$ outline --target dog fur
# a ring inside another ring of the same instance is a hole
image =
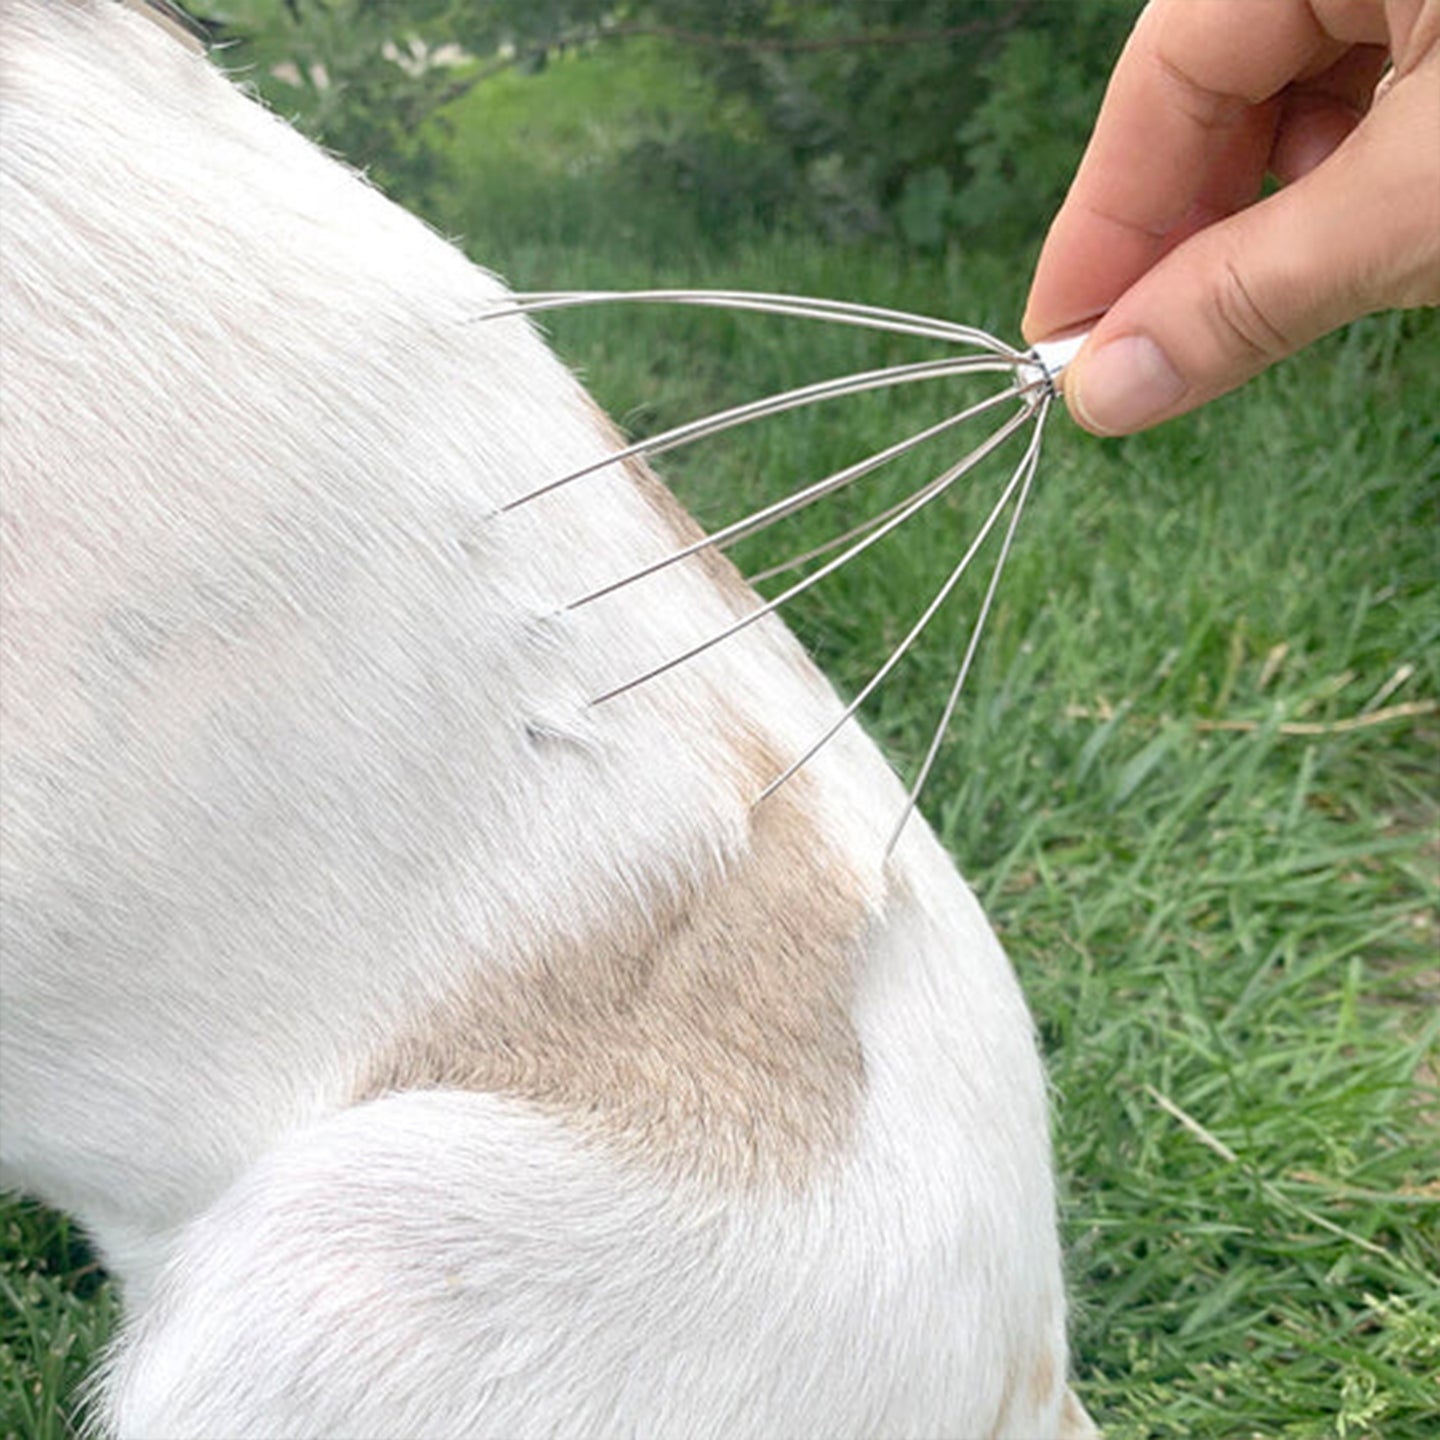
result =
[[[96,1390],[99,1428],[122,1437],[949,1437],[1086,1435],[1090,1425],[1069,1395],[1044,1085],[1028,1014],[1008,963],[968,890],[918,819],[886,862],[882,842],[903,795],[871,743],[850,726],[773,799],[752,808],[756,791],[838,713],[834,694],[776,620],[601,708],[586,699],[712,631],[752,602],[724,561],[683,564],[576,612],[563,602],[670,549],[688,522],[641,466],[615,467],[508,514],[503,503],[608,452],[609,426],[523,319],[478,321],[505,293],[500,283],[238,91],[203,58],[113,0],[0,0],[0,299],[4,997],[0,1021],[0,1158],[6,1183],[75,1214],[122,1285],[128,1320]]]

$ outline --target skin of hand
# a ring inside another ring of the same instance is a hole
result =
[[[1066,403],[1079,424],[1102,436],[1134,432],[1196,408],[1339,325],[1374,310],[1440,303],[1440,0],[1150,0],[1115,67],[1090,145],[1042,250],[1022,327],[1031,342],[1094,326],[1091,337],[1063,374]],[[1259,200],[1267,172],[1283,188]]]

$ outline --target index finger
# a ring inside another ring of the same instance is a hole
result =
[[[1023,327],[1031,341],[1088,323],[1103,312],[1175,243],[1209,220],[1237,209],[1257,192],[1265,170],[1274,115],[1265,105],[1291,81],[1329,67],[1351,44],[1386,41],[1385,9],[1374,0],[1150,0],[1116,65],[1092,138],[1068,195],[1050,230],[1034,278]]]

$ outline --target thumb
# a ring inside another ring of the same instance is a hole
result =
[[[1205,229],[1175,248],[1134,284],[1105,315],[1063,377],[1067,404],[1080,425],[1099,434],[1131,433],[1188,411],[1244,382],[1263,369],[1341,324],[1378,308],[1440,302],[1440,143],[1440,119],[1440,66],[1426,63],[1397,83],[1342,145],[1317,168],[1277,194]]]

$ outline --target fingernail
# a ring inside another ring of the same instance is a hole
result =
[[[1065,394],[1078,419],[1088,428],[1107,434],[1122,434],[1141,429],[1173,405],[1184,393],[1186,385],[1157,344],[1146,336],[1132,335],[1108,343],[1073,369]]]

